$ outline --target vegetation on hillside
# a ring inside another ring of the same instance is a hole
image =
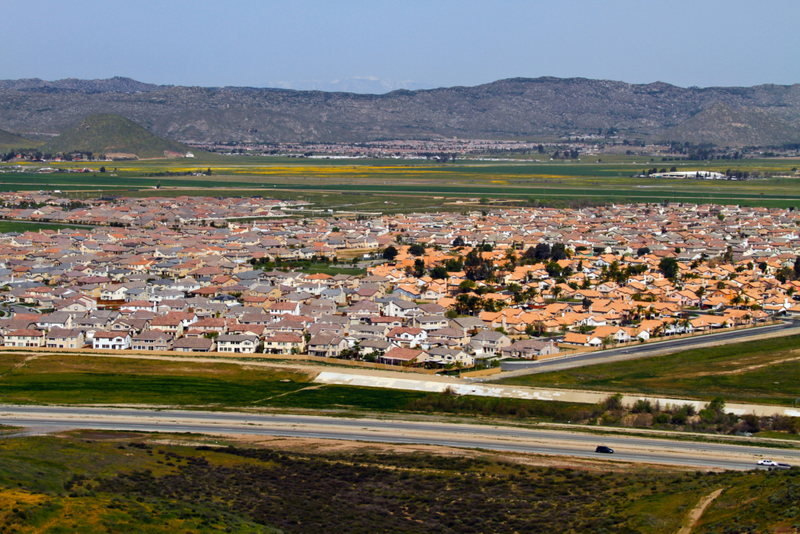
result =
[[[276,532],[295,533],[362,532],[434,532],[443,533],[500,532],[584,533],[676,533],[701,498],[721,488],[724,492],[700,520],[701,532],[746,532],[745,527],[791,529],[797,522],[796,502],[799,470],[713,473],[647,470],[623,466],[588,464],[573,469],[534,466],[526,456],[503,460],[486,453],[392,453],[356,446],[352,452],[295,452],[288,444],[282,449],[180,445],[175,437],[90,431],[55,437],[10,438],[0,441],[0,529],[11,532]]]
[[[39,150],[45,154],[67,154],[78,152],[96,157],[105,154],[130,154],[142,158],[164,157],[170,152],[183,155],[192,150],[182,143],[158,137],[151,133],[141,126],[123,117],[110,114],[98,114],[88,116],[52,140],[44,144]]]

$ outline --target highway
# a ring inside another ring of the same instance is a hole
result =
[[[47,433],[72,429],[86,429],[219,435],[246,435],[275,436],[406,444],[432,445],[584,458],[674,465],[702,469],[726,469],[743,470],[756,468],[757,459],[764,458],[800,465],[800,450],[771,449],[753,446],[666,440],[620,435],[600,436],[587,433],[532,429],[504,426],[394,420],[362,419],[301,415],[200,412],[169,410],[0,405],[0,424],[28,427],[25,436],[33,432]],[[594,453],[596,445],[608,445],[616,451],[613,455]]]
[[[501,361],[501,368],[505,374],[493,377],[490,380],[518,375],[550,371],[555,367],[562,369],[622,359],[629,359],[655,356],[687,350],[710,343],[719,344],[729,344],[735,342],[742,342],[766,334],[773,334],[777,332],[784,332],[789,336],[791,330],[796,329],[800,334],[800,321],[786,320],[783,324],[740,330],[731,330],[710,334],[699,335],[685,338],[655,342],[597,351],[554,359],[538,361]],[[519,371],[526,370],[512,375],[504,372]]]

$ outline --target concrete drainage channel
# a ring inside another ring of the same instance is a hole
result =
[[[422,380],[365,374],[345,373],[323,371],[313,381],[319,384],[382,388],[433,393],[443,393],[448,390],[457,395],[468,395],[531,400],[559,401],[592,404],[596,404],[603,401],[613,393],[567,390],[554,390],[458,381]],[[737,415],[754,414],[759,416],[782,415],[800,418],[800,408],[765,405],[758,405],[726,403],[726,411]],[[654,402],[658,401],[662,406],[688,404],[692,405],[698,410],[704,408],[706,403],[698,400],[626,395],[622,397],[622,403],[631,405],[642,398]]]

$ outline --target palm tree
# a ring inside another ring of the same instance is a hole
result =
[[[554,298],[554,300],[558,300],[558,297],[562,292],[563,291],[561,287],[555,284],[551,290],[551,292]]]

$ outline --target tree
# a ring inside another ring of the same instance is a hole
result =
[[[462,237],[458,236],[453,240],[452,245],[454,247],[462,247],[466,244],[465,243]]]
[[[472,290],[476,287],[476,285],[475,281],[471,280],[463,280],[459,285],[459,290],[464,293],[468,292]]]
[[[557,285],[556,285],[552,287],[551,292],[555,300],[557,300],[559,296],[562,292],[563,291],[561,287]]]
[[[559,264],[554,261],[550,261],[545,267],[547,272],[550,277],[557,277],[562,274],[563,270]]]
[[[563,243],[557,243],[553,245],[550,254],[550,258],[554,261],[562,260],[568,258],[568,255],[566,247]]]
[[[385,249],[383,253],[383,258],[390,261],[394,260],[397,255],[398,255],[398,250],[393,246],[391,245]]]
[[[640,257],[647,254],[650,254],[651,250],[646,246],[644,246],[637,249],[637,256]]]
[[[535,246],[534,252],[534,259],[539,260],[546,260],[550,258],[551,252],[551,247],[546,243],[540,243]]]
[[[422,277],[425,273],[425,268],[424,261],[419,258],[415,260],[414,267],[414,273],[417,278]]]
[[[431,276],[434,279],[446,279],[448,276],[448,272],[445,266],[437,266],[432,269]]]
[[[679,271],[679,267],[678,263],[676,259],[671,257],[665,257],[660,261],[658,266],[659,270],[666,278],[673,279],[677,278]]]
[[[421,256],[425,254],[425,248],[422,244],[414,243],[416,244],[412,244],[409,248],[409,253],[413,255],[414,256]]]

